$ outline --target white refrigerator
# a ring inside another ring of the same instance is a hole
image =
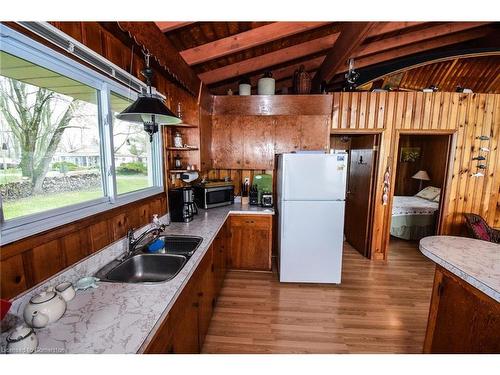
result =
[[[341,277],[347,164],[347,154],[300,153],[278,155],[277,182],[278,246],[278,261],[280,282],[341,283]]]

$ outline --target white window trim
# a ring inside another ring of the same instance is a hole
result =
[[[34,63],[85,84],[98,90],[100,104],[99,123],[102,162],[101,169],[103,185],[103,197],[98,199],[79,203],[13,219],[7,220],[1,224],[0,237],[0,244],[4,245],[26,237],[100,213],[164,192],[162,162],[162,140],[159,132],[154,135],[152,145],[152,155],[157,155],[152,164],[154,186],[121,195],[117,195],[113,153],[108,150],[113,150],[112,115],[109,98],[112,92],[135,101],[138,94],[134,91],[68,57],[63,55],[0,23],[0,50]]]

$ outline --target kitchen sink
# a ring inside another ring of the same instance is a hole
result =
[[[164,247],[160,253],[148,253],[144,252],[148,244],[142,246],[130,254],[132,255],[116,259],[106,265],[97,272],[95,276],[102,281],[112,282],[133,283],[152,283],[169,281],[175,277],[184,266],[187,261],[194,253],[202,242],[203,238],[195,236],[171,235],[160,235],[157,239],[164,241]]]
[[[166,236],[160,236],[159,239],[165,242],[165,254],[172,254],[183,255],[187,257],[191,257],[202,242],[203,238],[194,236],[179,236],[168,235]]]
[[[147,283],[164,282],[173,279],[183,267],[187,261],[185,256],[173,254],[137,254],[120,262],[115,260],[111,267],[105,267],[98,272],[95,276],[104,281],[130,283]]]

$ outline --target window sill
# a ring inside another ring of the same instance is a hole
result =
[[[94,215],[108,211],[112,209],[132,203],[136,201],[150,197],[164,192],[164,188],[154,187],[118,196],[115,202],[102,202],[82,208],[69,207],[67,212],[36,219],[32,221],[17,225],[10,226],[8,221],[5,223],[0,234],[0,245],[4,245],[60,226],[69,224],[75,221]]]

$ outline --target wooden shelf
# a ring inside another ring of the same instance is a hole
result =
[[[167,150],[172,151],[194,151],[198,150],[198,147],[192,147],[187,148],[183,147],[182,148],[174,147],[166,147]]]
[[[181,124],[175,124],[165,125],[169,127],[190,128],[198,128],[198,125],[189,124],[183,123],[179,123]]]
[[[169,170],[168,172],[172,174],[182,173],[189,172],[200,172],[197,170],[193,170],[181,169],[179,170]]]

